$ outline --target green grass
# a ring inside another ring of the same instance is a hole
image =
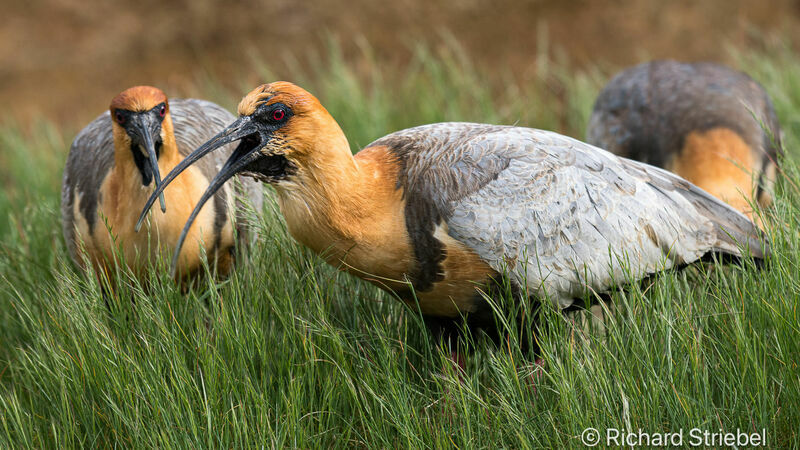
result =
[[[587,326],[588,312],[564,315],[545,307],[541,340],[545,371],[533,390],[528,381],[527,358],[512,339],[497,348],[479,338],[464,375],[457,375],[431,341],[418,315],[376,288],[332,268],[290,239],[274,203],[253,219],[260,236],[247,261],[224,284],[207,283],[183,295],[164,275],[145,287],[124,275],[115,285],[110,314],[94,279],[80,274],[69,261],[61,234],[59,211],[60,172],[74,130],[59,130],[49,123],[34,124],[28,134],[9,124],[0,128],[0,217],[0,363],[0,447],[95,447],[342,447],[579,448],[581,431],[588,427],[668,432],[694,428],[756,431],[766,427],[768,447],[800,447],[800,313],[798,297],[800,290],[800,193],[795,188],[800,170],[791,158],[800,140],[800,59],[781,49],[735,55],[739,65],[765,84],[774,99],[786,131],[785,179],[778,184],[777,203],[769,221],[774,254],[765,267],[701,265],[662,274],[652,285],[617,293],[604,330]],[[581,138],[594,96],[608,75],[599,71],[575,72],[553,62],[526,80],[477,68],[458,50],[432,52],[421,47],[411,63],[400,70],[381,70],[366,51],[357,73],[334,51],[292,76],[258,65],[264,80],[293,79],[317,95],[340,123],[355,149],[395,129],[430,122],[458,119],[550,128]],[[207,96],[231,108],[251,85],[233,94],[210,83]]]

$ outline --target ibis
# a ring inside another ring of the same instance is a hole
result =
[[[87,260],[97,273],[109,273],[110,265],[118,263],[120,254],[136,276],[144,276],[151,267],[154,258],[177,249],[178,238],[192,208],[218,173],[224,159],[208,160],[194,166],[177,177],[168,189],[159,191],[160,206],[144,220],[148,232],[136,233],[137,218],[150,195],[161,182],[160,174],[169,172],[192,150],[225,128],[235,117],[223,108],[211,102],[195,99],[168,99],[161,90],[146,85],[126,89],[113,99],[108,110],[95,119],[78,134],[71,146],[64,172],[62,190],[62,210],[63,232],[71,257],[81,267]],[[195,274],[201,266],[204,252],[220,276],[228,273],[234,261],[235,227],[244,236],[242,225],[234,222],[242,207],[231,186],[216,192],[213,203],[199,211],[197,222],[187,234],[191,245],[184,245],[178,260],[178,271],[182,278]],[[257,209],[262,201],[258,183],[247,178],[241,189]],[[229,155],[232,149],[228,148],[221,153]]]
[[[772,203],[771,189],[775,179],[777,157],[781,147],[780,127],[771,101],[764,88],[746,74],[712,63],[687,63],[665,60],[645,63],[623,71],[613,78],[597,97],[587,131],[587,142],[624,157],[634,159],[672,171],[753,218],[752,201],[764,208]]]
[[[246,174],[272,186],[291,235],[334,265],[390,291],[422,312],[437,334],[449,336],[465,319],[468,327],[490,329],[494,323],[492,308],[484,294],[498,291],[497,284],[509,281],[521,301],[550,301],[565,309],[594,292],[600,293],[669,268],[684,266],[712,253],[763,258],[769,250],[758,228],[744,215],[680,177],[659,168],[623,158],[574,139],[547,131],[519,127],[468,123],[437,123],[403,130],[382,137],[354,155],[338,123],[312,94],[289,82],[276,82],[258,87],[244,97],[238,107],[239,118],[177,165],[150,196],[142,214],[146,214],[164,189],[207,154],[237,140],[238,144],[193,211],[200,211],[204,202],[234,174]]]

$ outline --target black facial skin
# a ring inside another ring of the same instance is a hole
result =
[[[259,147],[260,142],[268,142],[263,137],[270,136],[275,131],[285,125],[294,114],[292,110],[282,103],[259,106],[252,116],[255,129],[253,133],[242,139],[236,151],[246,154]],[[265,183],[273,183],[284,179],[296,169],[284,155],[278,154],[263,155],[241,169],[240,173],[256,178]],[[274,114],[277,110],[282,110],[286,113],[282,120],[275,120]]]
[[[166,108],[166,104],[162,103],[147,111],[137,112],[121,109],[116,109],[114,118],[125,130],[131,140],[131,151],[136,165],[142,176],[142,184],[146,186],[151,184],[158,166],[154,166],[147,161],[153,157],[146,157],[140,149],[144,149],[147,153],[152,145],[156,162],[159,157],[163,144],[161,133],[161,125],[164,118],[161,114],[162,108]]]
[[[274,132],[284,126],[294,114],[289,107],[281,103],[276,103],[269,105],[260,105],[252,115],[240,117],[225,129],[193,152],[182,161],[164,178],[163,183],[157,183],[157,187],[144,207],[135,229],[139,230],[147,213],[155,201],[156,196],[160,194],[166,186],[188,167],[205,155],[229,143],[239,140],[241,141],[219,172],[211,182],[190,216],[177,243],[172,262],[172,274],[175,275],[177,259],[184,240],[190,227],[204,204],[229,179],[239,173],[250,175],[264,182],[273,183],[283,179],[295,172],[296,168],[284,155],[261,152],[274,138]]]

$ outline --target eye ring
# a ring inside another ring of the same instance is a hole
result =
[[[163,118],[164,116],[165,118],[166,110],[166,106],[162,104],[160,107],[159,112],[159,116]]]
[[[279,122],[283,120],[286,116],[285,110],[281,108],[277,108],[279,109],[275,109],[272,113],[272,118],[275,122]]]
[[[115,117],[118,124],[124,124],[125,120],[125,117],[119,112],[115,112]]]

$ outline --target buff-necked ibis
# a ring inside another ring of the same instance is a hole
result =
[[[188,156],[165,177],[162,187],[152,193],[143,214],[153,205],[161,189],[212,151],[232,142],[240,142],[205,194],[203,201],[234,174],[247,174],[275,187],[278,202],[292,236],[334,264],[413,303],[412,285],[421,313],[445,329],[463,314],[472,326],[491,326],[492,310],[479,290],[489,291],[502,274],[509,274],[516,291],[551,300],[565,308],[591,291],[606,292],[615,284],[629,283],[664,269],[688,264],[711,252],[742,256],[742,245],[758,259],[768,251],[759,231],[744,215],[679,177],[664,170],[619,157],[598,148],[552,132],[518,127],[467,123],[436,123],[396,132],[375,141],[354,156],[339,125],[313,95],[289,82],[276,82],[253,89],[238,105],[239,119]]]
[[[710,63],[687,63],[665,60],[645,63],[622,71],[607,84],[597,98],[587,131],[587,142],[619,155],[664,168],[675,173],[728,203],[752,218],[751,198],[764,208],[772,203],[771,188],[775,178],[777,156],[780,151],[780,127],[771,101],[764,88],[747,75],[724,66]]]
[[[118,260],[115,246],[122,251],[126,264],[138,275],[143,275],[158,254],[170,254],[176,249],[179,236],[193,206],[204,193],[224,162],[224,157],[202,162],[179,176],[169,187],[159,193],[161,207],[150,214],[145,222],[147,232],[135,233],[136,220],[150,195],[160,183],[160,174],[169,172],[193,149],[224,129],[235,117],[223,108],[208,101],[193,99],[168,99],[162,91],[154,87],[138,86],[125,90],[112,100],[109,110],[100,115],[78,134],[71,146],[64,173],[62,189],[62,215],[64,236],[72,258],[78,265],[83,265],[84,258],[79,251],[83,246],[95,271],[107,271],[109,264]],[[190,244],[183,246],[178,261],[178,272],[183,277],[193,274],[201,265],[201,245],[220,276],[226,274],[232,266],[234,242],[234,209],[239,207],[232,186],[215,193],[214,201],[200,212],[199,221],[189,232]],[[254,181],[247,179],[244,188],[256,208],[261,204],[260,187]],[[222,152],[230,155],[232,147]]]

